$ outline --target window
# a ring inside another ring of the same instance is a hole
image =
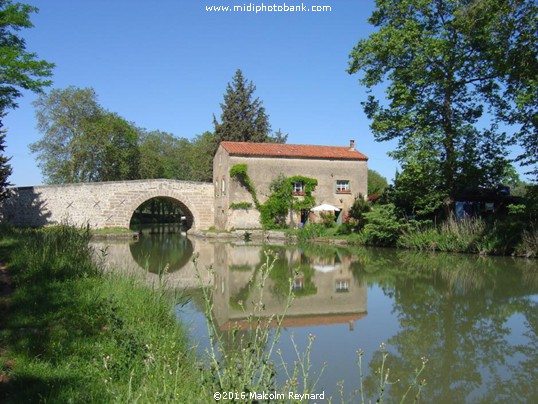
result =
[[[304,183],[301,181],[294,181],[293,183],[293,187],[292,194],[295,195],[304,195]]]
[[[226,183],[224,178],[222,178],[221,182],[222,186],[221,184],[221,189],[222,195],[226,195]]]
[[[304,289],[304,279],[300,278],[295,278],[293,281],[292,290],[295,292],[300,291]]]
[[[336,183],[336,193],[351,193],[350,185],[350,181],[348,180],[337,180]]]
[[[350,282],[350,280],[348,279],[337,279],[335,282],[335,289],[337,293],[348,292],[349,292]]]

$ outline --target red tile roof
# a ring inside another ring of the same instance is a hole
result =
[[[301,158],[312,158],[329,159],[352,160],[368,160],[367,156],[356,150],[351,150],[349,146],[330,146],[308,145],[295,145],[289,144],[267,143],[233,142],[224,141],[219,144],[231,155],[254,156]]]

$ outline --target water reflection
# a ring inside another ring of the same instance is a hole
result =
[[[213,316],[222,332],[226,332],[236,323],[245,328],[245,315],[241,306],[250,312],[260,293],[256,287],[261,267],[266,260],[265,252],[270,249],[276,254],[275,266],[263,291],[265,304],[263,314],[283,314],[290,276],[297,297],[289,311],[285,327],[296,333],[296,341],[307,340],[306,336],[311,333],[317,337],[312,355],[312,367],[319,369],[328,361],[328,367],[319,384],[328,394],[336,394],[336,382],[345,379],[347,390],[358,388],[358,370],[355,363],[355,351],[360,348],[365,350],[366,375],[365,386],[367,396],[375,399],[379,378],[375,372],[381,364],[381,355],[376,351],[380,342],[386,342],[390,352],[389,363],[393,380],[400,378],[402,382],[392,385],[386,393],[389,402],[399,400],[422,356],[429,357],[429,362],[423,376],[428,381],[422,397],[425,402],[538,402],[538,393],[534,387],[538,382],[538,266],[536,261],[506,258],[483,258],[469,255],[427,254],[404,251],[313,245],[285,247],[207,242],[193,238],[188,245],[182,245],[181,240],[167,241],[165,237],[155,242],[157,250],[165,245],[173,245],[189,254],[200,254],[200,268],[211,265],[215,271],[212,276],[205,273],[204,284],[213,288]],[[197,297],[195,271],[190,261],[169,275],[170,282],[182,288],[192,288],[194,305],[202,312],[202,304]],[[125,260],[138,261],[130,251],[150,251],[131,245],[122,252],[129,255]],[[293,355],[293,348],[284,337],[280,347],[285,354]],[[161,262],[183,262],[178,253],[162,257]],[[202,329],[197,338],[207,338]]]
[[[192,259],[193,249],[191,240],[183,233],[181,233],[179,225],[170,224],[163,226],[154,226],[148,225],[142,228],[139,241],[129,245],[131,254],[133,258],[140,267],[145,269],[152,273],[159,273],[165,270],[170,273],[177,271],[183,267]]]
[[[308,255],[300,249],[280,247],[271,247],[270,249],[275,258],[274,264],[264,289],[258,287],[261,266],[267,262],[267,248],[238,247],[234,248],[229,245],[222,245],[218,247],[220,257],[225,264],[217,267],[215,275],[214,305],[213,316],[221,330],[227,330],[237,326],[244,328],[246,314],[254,311],[254,304],[260,301],[260,293],[263,293],[263,309],[258,313],[268,317],[273,314],[282,315],[285,309],[291,278],[295,297],[294,303],[288,310],[283,325],[289,327],[324,325],[341,323],[348,324],[352,330],[355,321],[365,316],[367,312],[367,283],[354,278],[350,269],[351,259],[341,259],[337,254],[330,257]],[[249,257],[244,249],[256,252]]]

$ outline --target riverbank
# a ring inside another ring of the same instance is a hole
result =
[[[193,236],[208,239],[296,243],[305,242],[339,245],[385,247],[400,248],[418,251],[459,253],[499,256],[510,256],[526,258],[538,258],[538,224],[509,217],[503,220],[488,222],[479,218],[464,220],[449,219],[439,224],[425,222],[405,221],[388,216],[382,216],[376,221],[368,222],[363,228],[357,229],[347,224],[339,225],[325,225],[320,223],[308,224],[299,229],[269,230],[254,229],[226,231],[204,231],[188,233]]]
[[[506,217],[501,220],[489,221],[478,218],[462,220],[457,220],[453,217],[437,224],[425,221],[420,222],[399,219],[385,209],[380,209],[360,228],[345,224],[338,226],[328,226],[321,224],[315,224],[307,225],[293,232],[300,241],[318,242],[366,246],[375,246],[399,248],[418,251],[461,253],[498,256],[510,256],[528,258],[538,258],[538,224],[515,217]]]
[[[88,244],[89,234],[65,227],[36,230],[17,229],[2,227],[0,231],[0,261],[6,263],[5,279],[9,279],[9,288],[2,298],[2,315],[0,319],[0,403],[36,402],[111,402],[115,401],[166,402],[209,402],[211,397],[205,400],[195,364],[196,359],[185,329],[177,321],[173,309],[180,297],[162,288],[141,286],[133,277],[122,277],[102,271],[92,260]]]

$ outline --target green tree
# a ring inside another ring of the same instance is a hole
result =
[[[269,140],[270,142],[275,143],[283,144],[287,141],[289,134],[284,134],[281,129],[278,129],[277,131],[273,133]]]
[[[377,8],[368,21],[379,29],[368,38],[360,41],[350,55],[349,73],[363,72],[359,82],[370,89],[386,83],[386,103],[371,94],[363,105],[368,118],[372,119],[371,128],[377,141],[398,140],[397,149],[390,154],[401,163],[404,173],[408,168],[422,176],[414,195],[427,195],[431,188],[435,188],[439,198],[451,197],[461,188],[499,183],[509,166],[507,147],[510,143],[506,135],[498,131],[496,118],[488,118],[484,106],[493,107],[491,100],[498,99],[501,90],[502,74],[495,71],[477,48],[484,41],[489,41],[494,34],[489,28],[492,22],[498,20],[499,14],[481,14],[477,19],[472,10],[481,1],[471,0],[458,2],[447,0],[376,0]],[[479,29],[482,35],[478,41],[470,27]],[[502,24],[512,24],[511,19]]]
[[[218,146],[216,137],[212,132],[207,131],[202,134],[195,137],[191,143],[191,149],[189,163],[190,161],[190,179],[194,181],[198,181],[213,182],[213,157]]]
[[[30,18],[30,14],[37,11],[37,8],[25,4],[15,3],[9,0],[0,0],[0,201],[9,195],[5,189],[10,185],[8,178],[13,171],[8,163],[10,159],[5,157],[4,152],[5,132],[2,128],[2,119],[8,109],[17,107],[16,99],[22,96],[21,90],[29,90],[35,92],[41,92],[42,88],[51,84],[49,78],[52,74],[53,64],[37,58],[37,54],[26,51],[26,42],[18,34],[21,29],[33,27]]]
[[[533,0],[513,0],[509,1],[489,0],[476,1],[466,11],[470,21],[484,21],[466,26],[466,32],[475,42],[476,51],[490,71],[491,77],[498,77],[501,83],[500,92],[491,93],[490,101],[494,104],[496,114],[505,122],[518,128],[516,137],[523,149],[523,153],[516,159],[530,169],[529,174],[535,175],[534,180],[538,182],[538,18],[538,4]],[[490,82],[489,87],[496,84]]]
[[[152,131],[141,133],[139,148],[140,152],[140,177],[146,179],[159,178],[163,178],[183,180],[191,180],[191,169],[190,165],[191,143],[186,139],[182,138],[178,138],[169,133],[158,131]]]
[[[224,101],[221,105],[222,112],[220,124],[214,116],[215,133],[218,144],[222,141],[257,142],[266,142],[270,141],[270,135],[271,127],[266,113],[261,101],[257,98],[253,98],[255,87],[253,83],[246,80],[241,72],[238,68],[232,82],[228,83]]]
[[[368,195],[372,195],[376,194],[380,195],[388,186],[387,179],[380,174],[376,171],[368,168]]]
[[[28,90],[41,93],[43,87],[48,86],[52,83],[48,78],[52,75],[54,64],[38,59],[36,54],[26,51],[26,41],[17,34],[21,29],[34,27],[30,20],[30,13],[37,12],[37,8],[26,4],[14,3],[9,0],[0,0],[0,113],[8,109],[17,107],[15,100],[22,95],[21,90]]]
[[[131,180],[139,178],[139,167],[140,153],[138,147],[138,129],[116,114],[104,111],[95,121],[88,122],[84,137],[81,141],[81,158],[80,163],[82,176],[80,181],[100,181]]]
[[[43,94],[34,103],[39,130],[44,134],[42,139],[30,145],[30,150],[37,155],[38,163],[48,183],[65,183],[133,179],[138,178],[139,153],[138,148],[138,130],[116,114],[106,111],[98,104],[95,92],[90,88],[82,89],[71,86],[65,89],[53,89],[48,95]]]

